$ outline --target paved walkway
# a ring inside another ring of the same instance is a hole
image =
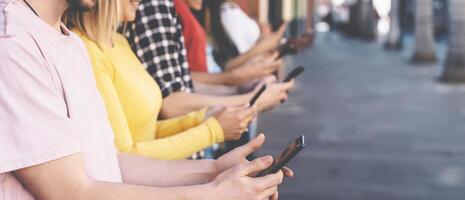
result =
[[[465,86],[447,86],[438,84],[435,80],[440,71],[440,65],[422,66],[411,66],[408,61],[407,53],[384,52],[379,44],[333,37],[330,41],[320,38],[313,49],[294,57],[292,66],[300,64],[307,66],[307,72],[298,79],[298,88],[285,105],[261,117],[260,129],[268,134],[268,142],[260,153],[279,153],[288,142],[300,134],[306,134],[309,147],[290,164],[299,176],[291,180],[287,180],[281,189],[281,199],[290,200],[465,200]]]

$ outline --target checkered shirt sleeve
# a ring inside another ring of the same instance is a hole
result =
[[[193,92],[193,86],[187,61],[187,52],[184,45],[184,38],[182,34],[182,26],[181,21],[175,10],[173,0],[143,0],[138,9],[135,22],[128,25],[125,34],[129,41],[133,50],[137,55],[148,71],[157,82],[162,92],[163,97],[167,97],[171,93],[180,91],[189,92]]]

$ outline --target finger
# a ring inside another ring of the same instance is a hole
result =
[[[273,174],[269,174],[265,176],[256,178],[254,179],[255,183],[258,186],[264,189],[269,188],[280,185],[282,182],[284,176],[282,170],[277,171],[279,172]]]
[[[251,116],[255,114],[254,113],[256,109],[253,107],[248,107],[240,111],[238,111],[238,115],[242,122],[243,121],[244,121]]]
[[[274,193],[275,195],[278,190],[278,187],[276,186],[274,187],[272,187],[267,189],[261,194],[259,199],[273,199]]]
[[[275,64],[279,66],[277,67],[283,66],[284,62],[284,60],[282,59],[277,59],[279,60],[275,60]]]
[[[283,96],[281,98],[281,102],[286,102],[288,100],[289,96],[288,97],[287,93],[283,94]]]
[[[258,92],[262,86],[268,83],[268,78],[266,77],[262,79],[261,79],[259,83],[257,83],[253,91],[253,92],[255,95],[257,91]]]
[[[255,151],[261,148],[265,140],[265,135],[262,133],[257,136],[257,137],[246,144],[236,148],[230,153],[235,154],[241,155],[244,159],[246,157]]]
[[[279,196],[279,192],[278,191],[274,194],[273,195],[271,198],[271,200],[278,200]]]
[[[242,106],[230,106],[226,108],[226,111],[231,113],[235,112],[239,112],[242,108],[243,110]]]
[[[277,70],[278,70],[278,68],[282,66],[282,61],[281,63],[278,59],[278,61],[276,61],[272,63],[268,64],[267,68],[263,71],[264,74],[269,75],[273,73]]]
[[[235,150],[232,151],[239,151],[241,155],[245,157],[249,155],[260,148],[261,148],[264,143],[265,139],[265,135],[262,133],[263,134],[259,134],[256,138],[244,145],[235,149]]]
[[[254,113],[253,111],[250,115],[246,116],[244,120],[242,121],[247,124],[248,124],[257,117],[258,113],[256,109],[255,108]]]
[[[212,106],[208,108],[208,110],[214,113],[220,112],[224,110],[225,109],[227,108],[223,105],[215,105],[217,106]]]
[[[265,156],[256,159],[248,163],[242,165],[241,174],[242,175],[246,176],[255,172],[258,172],[263,170],[272,165],[273,159],[271,156]],[[264,178],[260,178],[256,180],[259,181],[263,179]],[[264,188],[266,187],[261,187]]]
[[[295,85],[295,81],[293,78],[292,80],[286,83],[283,83],[283,88],[287,91],[291,90]]]
[[[212,110],[208,111],[207,111],[206,115],[212,115],[214,117],[218,117],[220,114],[221,116],[224,111],[225,113],[227,108],[223,106],[224,107],[218,108],[212,108]],[[209,114],[210,113],[212,114]]]
[[[278,60],[279,56],[279,52],[275,51],[270,55],[268,60],[271,62],[274,62],[272,61]]]
[[[284,22],[279,28],[277,32],[279,33],[277,34],[284,35],[285,32],[287,28],[288,22]]]
[[[269,75],[265,77],[262,79],[262,82],[270,84],[273,83],[277,82],[277,79],[275,75]]]
[[[285,177],[293,177],[294,175],[294,171],[291,169],[287,167],[284,167],[280,170],[282,170]]]

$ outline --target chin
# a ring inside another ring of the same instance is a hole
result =
[[[136,17],[135,15],[130,15],[132,16],[128,16],[124,17],[124,20],[122,21],[127,22],[131,22],[135,21]]]
[[[69,5],[71,10],[80,11],[87,11],[91,9],[95,6],[96,2],[96,0],[67,0],[67,1]]]
[[[191,8],[198,11],[202,10],[202,5],[195,5],[197,6],[192,6]]]

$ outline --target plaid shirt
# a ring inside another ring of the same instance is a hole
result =
[[[137,20],[129,25],[125,34],[132,48],[146,68],[156,81],[160,88],[164,97],[168,97],[171,93],[180,91],[189,92],[193,92],[193,85],[190,74],[189,68],[186,57],[187,53],[184,43],[181,20],[175,10],[173,0],[143,0],[140,5],[136,14]]]
[[[184,43],[181,20],[175,10],[173,0],[143,0],[140,5],[136,14],[136,21],[128,25],[127,30],[125,34],[133,50],[137,55],[148,71],[156,81],[162,92],[163,97],[168,97],[171,93],[180,91],[189,92],[193,92],[193,85],[190,74],[187,58],[187,52]],[[204,157],[204,150],[192,155],[189,159],[199,159]]]

